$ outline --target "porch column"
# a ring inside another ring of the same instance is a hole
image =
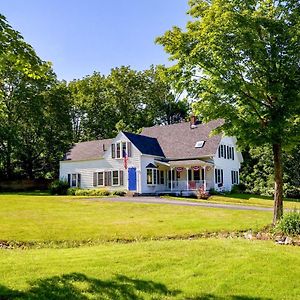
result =
[[[203,167],[204,173],[203,171],[204,179],[203,177],[204,183],[203,181],[204,185],[204,190],[205,192],[207,187],[206,180],[206,166]]]
[[[189,182],[188,173],[189,169],[190,168],[186,167],[186,188],[188,192],[189,188]]]
[[[173,191],[173,168],[171,168],[171,177],[170,175],[171,179],[170,178],[171,185],[171,191]]]

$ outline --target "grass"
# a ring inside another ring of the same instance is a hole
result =
[[[53,196],[34,194],[0,194],[0,240],[32,241],[36,243],[42,242],[44,248],[0,250],[0,299],[42,300],[51,299],[55,300],[70,299],[80,300],[93,299],[125,299],[141,300],[145,299],[236,300],[299,299],[300,291],[300,247],[286,246],[279,246],[270,241],[251,241],[237,238],[231,239],[184,239],[166,240],[170,237],[182,237],[204,232],[258,229],[270,223],[273,212],[263,211],[249,211],[156,204],[122,203],[87,200],[83,198],[68,196]],[[62,241],[77,242],[91,240],[91,246],[84,246],[73,248],[52,248],[51,242]],[[131,243],[107,242],[119,240],[137,240]],[[160,237],[165,240],[152,240]]]
[[[69,249],[46,249],[16,250],[10,251],[0,250],[0,299],[77,299],[198,299],[221,300],[226,299],[237,300],[272,299],[299,299],[300,291],[299,279],[300,275],[300,248],[289,246],[277,246],[270,242],[258,241],[219,239],[201,239],[203,240],[165,241],[152,241],[127,244],[106,244],[98,246]]]
[[[117,203],[101,201],[92,201],[70,196],[38,196],[28,195],[0,194],[0,240],[17,241],[53,242],[58,241],[89,241],[96,242],[118,240],[137,240],[163,238],[180,236],[182,237],[205,232],[246,230],[251,229],[257,230],[271,222],[272,212],[249,211],[194,207],[129,203]]]
[[[180,197],[171,197],[167,196],[166,198],[170,199],[179,200],[185,200],[197,202],[210,203],[226,204],[243,205],[253,206],[266,207],[273,207],[274,203],[273,199],[271,197],[255,195],[245,194],[230,194],[228,195],[215,195],[211,196],[208,200],[200,200],[188,198]],[[284,199],[284,208],[289,209],[300,209],[300,200],[296,199]]]

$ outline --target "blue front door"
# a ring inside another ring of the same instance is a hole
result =
[[[128,168],[128,190],[131,191],[136,191],[137,187],[136,168],[135,168],[131,167],[133,168]]]

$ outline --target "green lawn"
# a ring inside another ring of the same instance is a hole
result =
[[[182,236],[187,236],[199,233],[218,231],[231,231],[253,229],[258,229],[270,223],[272,218],[272,212],[247,211],[167,205],[162,205],[108,202],[102,201],[93,201],[67,196],[0,195],[0,240],[19,241],[93,241],[134,240]]]
[[[183,200],[207,203],[230,204],[245,205],[252,206],[269,207],[273,207],[274,203],[273,199],[271,197],[255,195],[245,194],[230,194],[228,195],[215,195],[211,196],[208,200],[200,200],[188,198],[180,197],[172,197],[166,196],[166,198],[177,200]],[[284,199],[284,208],[289,209],[300,209],[300,199]]]
[[[138,300],[149,299],[234,300],[299,299],[300,291],[300,247],[286,246],[279,246],[270,241],[252,241],[241,239],[179,239],[202,232],[258,229],[271,222],[272,212],[249,211],[153,204],[113,203],[102,201],[92,201],[77,197],[63,196],[0,194],[0,240],[35,242],[32,249],[0,250],[0,299],[43,299],[73,299],[77,300],[96,299],[131,299]],[[136,242],[124,243],[126,239]],[[58,241],[67,241],[64,245]],[[81,244],[85,246],[71,248]],[[170,236],[176,240],[168,240]],[[160,238],[165,240],[150,240]]]
[[[266,299],[299,299],[300,291],[300,248],[289,246],[276,246],[272,242],[222,239],[203,239],[201,240],[153,241],[124,244],[105,244],[99,246],[63,249],[40,249],[4,251],[0,251],[0,299],[18,297],[22,299],[194,299],[229,299],[233,300]]]

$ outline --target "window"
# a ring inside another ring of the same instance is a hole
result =
[[[123,180],[124,172],[121,170],[115,170],[111,171],[105,171],[97,172],[93,173],[93,185],[94,187],[101,186],[122,186],[123,184]]]
[[[230,146],[223,145],[219,145],[218,152],[218,157],[221,158],[230,159],[234,160],[234,147]]]
[[[118,142],[111,145],[111,157],[113,158],[118,158],[116,159],[124,158],[126,154],[128,156],[126,157],[131,157],[132,148],[131,143],[132,142]]]
[[[111,144],[111,150],[112,158],[115,158],[115,144]]]
[[[161,180],[160,173],[159,175],[159,170],[152,168],[147,168],[147,184],[149,185],[153,185],[160,184]],[[161,172],[163,172],[162,170]]]
[[[72,174],[68,174],[68,183],[70,187],[80,187],[81,185],[81,174],[74,173]]]
[[[121,143],[117,143],[116,146],[116,158],[121,158]]]
[[[125,157],[127,155],[128,157],[127,144],[126,142],[122,142],[122,157]]]
[[[100,186],[104,186],[104,173],[102,172],[98,172],[97,185]]]
[[[147,169],[147,184],[153,184],[153,169]]]
[[[119,171],[112,171],[112,185],[115,186],[119,185]]]
[[[223,169],[215,169],[215,183],[218,184],[223,184]]]
[[[203,148],[205,143],[205,141],[198,141],[197,143],[196,141],[195,148]]]
[[[232,170],[231,173],[232,184],[238,184],[239,182],[239,176],[238,171],[236,171]]]

